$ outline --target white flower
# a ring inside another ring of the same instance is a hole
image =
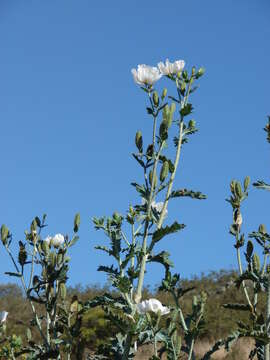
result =
[[[51,244],[52,238],[51,236],[47,236],[43,241],[47,243],[49,246]]]
[[[153,298],[151,299],[142,301],[136,305],[138,313],[143,314],[150,311],[156,313],[160,312],[162,314],[160,315],[165,315],[169,313],[170,311],[171,310],[167,307],[162,305],[162,303],[158,300]]]
[[[136,69],[132,69],[131,71],[135,82],[136,83],[140,85],[152,85],[158,80],[162,77],[162,75],[157,67],[153,67],[143,64],[139,65],[138,64],[137,71]]]
[[[53,246],[57,248],[57,247],[61,246],[64,242],[64,240],[65,240],[63,235],[61,234],[57,234],[52,238],[51,242]]]
[[[9,313],[5,311],[1,311],[0,314],[0,321],[2,324],[6,321],[8,314]]]
[[[178,60],[171,64],[167,58],[165,64],[162,62],[158,63],[158,67],[160,71],[163,75],[172,75],[182,71],[185,65],[185,64],[184,60]]]
[[[157,202],[157,204],[154,200],[151,204],[151,207],[155,210],[160,214],[162,210],[164,203],[162,202]],[[166,208],[164,215],[166,217],[168,213],[167,209]]]

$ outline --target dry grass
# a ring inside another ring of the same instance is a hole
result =
[[[239,339],[233,347],[229,354],[223,349],[222,349],[215,353],[212,357],[213,360],[247,360],[250,352],[252,348],[252,340],[248,339]],[[213,344],[206,340],[196,343],[195,349],[196,359],[200,359],[211,347]],[[151,346],[141,347],[136,355],[135,360],[147,360],[154,354]],[[166,359],[164,356],[164,360]]]

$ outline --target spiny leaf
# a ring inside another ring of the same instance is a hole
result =
[[[198,191],[199,192],[196,192],[191,190],[183,189],[179,189],[181,190],[172,191],[170,198],[183,197],[189,197],[200,200],[202,199],[206,199],[206,195],[205,195]]]
[[[184,224],[180,224],[176,222],[173,223],[173,224],[169,226],[163,227],[159,229],[154,232],[152,238],[153,242],[157,242],[159,241],[165,236],[169,234],[171,234],[183,229],[185,226]]]

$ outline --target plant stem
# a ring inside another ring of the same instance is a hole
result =
[[[267,281],[267,296],[266,313],[266,331],[268,335],[269,330],[270,312],[270,274],[268,274]],[[265,360],[270,360],[270,346],[268,343],[264,348],[264,352]]]
[[[128,333],[127,336],[124,350],[123,359],[124,360],[128,360],[129,351],[130,351],[132,337],[130,333]]]
[[[245,281],[243,281],[242,284],[245,295],[248,303],[251,309],[254,310],[253,307],[252,303],[251,303],[249,295],[247,289]],[[240,275],[244,274],[243,273],[241,259],[240,254],[240,250],[241,249],[237,248],[237,256],[239,271]]]
[[[189,352],[188,359],[189,360],[193,359],[194,353],[193,355],[194,341],[195,343],[194,339],[195,338],[193,338],[190,344]]]

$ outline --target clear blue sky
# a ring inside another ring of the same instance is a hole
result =
[[[160,247],[171,252],[178,272],[185,276],[236,266],[232,237],[227,233],[231,219],[231,208],[224,200],[229,195],[229,180],[250,175],[252,180],[269,179],[269,150],[262,129],[270,112],[269,92],[270,36],[270,4],[268,0],[184,1],[100,1],[72,0],[20,1],[1,0],[0,5],[0,113],[1,121],[0,144],[1,169],[0,186],[0,224],[5,223],[12,231],[16,239],[23,239],[24,231],[34,216],[48,213],[48,226],[43,235],[72,232],[74,213],[81,212],[81,240],[72,250],[70,284],[105,282],[104,274],[96,271],[98,264],[110,264],[111,260],[94,250],[94,246],[103,241],[102,234],[94,231],[90,218],[94,216],[110,215],[116,209],[124,214],[129,204],[138,200],[130,182],[140,179],[138,168],[130,154],[134,149],[134,134],[139,129],[147,129],[150,123],[145,111],[145,96],[134,83],[130,72],[131,68],[143,63],[154,65],[168,57],[172,60],[185,59],[188,70],[193,65],[206,67],[206,73],[200,82],[200,88],[193,98],[195,115],[200,131],[185,148],[183,161],[176,182],[176,188],[186,187],[200,190],[208,196],[207,201],[175,200],[169,210],[168,222],[176,219],[187,224],[187,228],[176,236],[167,237]],[[244,222],[243,229],[248,232],[255,228],[262,222],[269,226],[270,194],[253,189],[243,210]],[[12,265],[1,247],[0,282],[11,280],[2,273],[12,270]],[[163,271],[156,265],[147,274],[146,281],[153,285],[159,282]]]

